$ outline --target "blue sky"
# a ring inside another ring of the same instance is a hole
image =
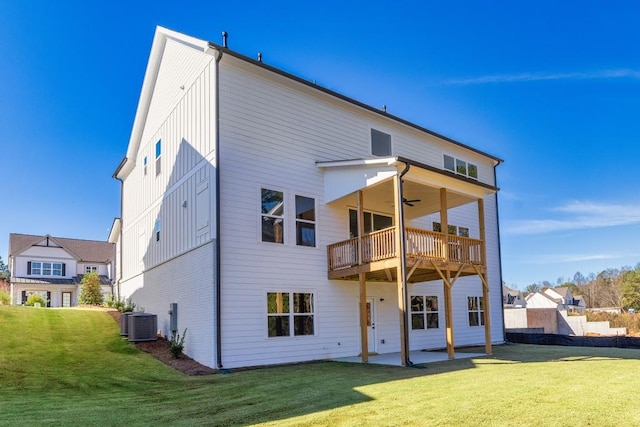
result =
[[[374,106],[386,105],[389,112],[505,159],[498,172],[503,271],[506,283],[521,288],[530,283],[572,277],[577,270],[585,274],[640,262],[640,195],[637,165],[640,161],[640,30],[640,3],[631,1],[441,2],[430,1],[388,2],[207,2],[193,1],[113,2],[7,0],[0,3],[0,136],[1,168],[0,255],[6,262],[9,232],[106,240],[112,221],[119,213],[119,183],[111,178],[126,150],[155,26],[160,25],[220,44],[220,31],[228,31],[230,48],[253,57],[259,51],[267,63]]]

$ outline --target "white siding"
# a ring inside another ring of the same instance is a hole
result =
[[[326,245],[348,237],[348,206],[317,204],[317,248],[296,247],[294,198],[296,194],[314,198],[321,202],[324,195],[324,177],[314,162],[370,157],[370,127],[392,134],[393,154],[441,168],[443,152],[455,151],[460,158],[463,154],[478,165],[481,180],[493,184],[493,164],[490,160],[409,128],[292,82],[279,76],[249,66],[226,55],[221,62],[220,81],[222,228],[222,275],[224,307],[243,308],[223,311],[223,364],[228,367],[288,362],[354,355],[360,353],[357,296],[358,282],[327,281]],[[268,291],[313,292],[316,298],[316,335],[311,337],[267,338],[266,295]],[[399,351],[399,325],[395,284],[370,284],[368,295],[379,297],[384,294],[385,302],[378,304],[377,342],[380,353]],[[260,231],[259,199],[260,187],[282,191],[285,198],[285,244],[262,243]],[[454,325],[457,344],[479,344],[484,342],[484,327],[468,327],[467,296],[482,295],[481,280],[473,277],[459,280],[454,287]],[[497,265],[497,238],[488,234],[495,233],[496,218],[491,199],[485,200],[492,289],[501,289]],[[473,204],[450,210],[450,222],[469,227],[473,238],[478,236],[477,204]],[[491,305],[494,341],[502,341],[501,295],[493,291]],[[416,342],[415,348],[445,346],[442,331]],[[427,285],[441,290],[442,283]]]

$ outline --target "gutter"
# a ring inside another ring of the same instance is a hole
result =
[[[400,244],[399,253],[402,254],[400,261],[400,273],[402,276],[402,297],[404,301],[404,325],[403,329],[404,339],[404,347],[405,360],[402,361],[405,366],[412,366],[413,364],[409,358],[409,332],[408,328],[409,324],[409,311],[407,310],[409,301],[407,283],[406,241],[404,221],[403,182],[403,177],[408,173],[411,166],[410,162],[405,162],[405,168],[399,175],[398,180],[399,200],[395,202],[399,204],[399,216],[398,221],[400,236]]]

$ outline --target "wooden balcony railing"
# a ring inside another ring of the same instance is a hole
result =
[[[441,261],[447,261],[443,233],[406,227],[405,232],[407,257]],[[363,251],[362,256],[362,264],[393,258],[397,256],[395,244],[395,228],[391,227],[362,236]],[[448,235],[448,261],[453,263],[482,265],[482,240]],[[359,238],[353,238],[327,246],[330,271],[359,265]]]

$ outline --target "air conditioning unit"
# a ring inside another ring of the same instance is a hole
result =
[[[133,314],[135,314],[131,312],[126,312],[121,314],[120,321],[120,335],[123,336],[127,336],[128,334],[128,324],[129,326],[128,320],[129,316]]]
[[[153,341],[157,341],[157,315],[145,313],[133,313],[128,318],[128,340],[132,342]]]

